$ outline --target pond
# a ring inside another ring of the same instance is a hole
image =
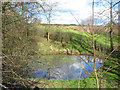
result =
[[[94,67],[94,60],[93,56],[79,55],[81,56],[70,55],[72,56],[68,55],[49,55],[47,56],[43,56],[40,58],[31,62],[31,64],[33,68],[32,74],[29,76],[33,78],[49,79],[65,79],[63,80],[78,79],[84,78],[89,74],[91,74],[92,70],[84,61],[79,58],[82,57],[93,69]],[[96,58],[96,68],[99,67],[102,62],[102,59]]]

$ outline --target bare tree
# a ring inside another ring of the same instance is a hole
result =
[[[28,37],[28,33],[31,26],[32,25],[28,23],[28,20],[34,16],[36,12],[35,12],[38,7],[42,8],[41,7],[40,4],[39,4],[35,2],[23,3],[25,2],[13,2],[15,3],[9,2],[3,2],[2,5],[2,34],[3,34],[2,38],[3,42],[1,43],[3,44],[2,51],[2,60],[3,58],[2,67],[2,73],[3,77],[2,80],[4,85],[0,85],[3,87],[7,85],[19,85],[17,84],[27,87],[25,86],[29,85],[29,81],[23,78],[27,76],[29,71],[28,68],[29,67],[30,67],[28,63],[29,61],[29,57],[30,59],[32,54],[33,55],[37,54],[37,50],[35,48],[36,41],[34,37],[34,34],[32,34],[36,31],[34,29],[33,32],[30,36],[29,34],[30,37]],[[33,6],[33,5],[37,7],[36,10]],[[30,7],[25,7],[28,6]],[[27,12],[27,17],[26,15]],[[34,8],[31,8],[32,7]],[[22,11],[19,11],[20,10]]]
[[[92,5],[92,37],[93,41],[91,42],[93,42],[93,46],[94,58],[94,71],[96,80],[97,86],[97,88],[99,88],[99,84],[98,77],[96,71],[96,61],[95,50],[94,37],[94,0],[93,0]]]
[[[57,3],[53,3],[47,2],[46,6],[44,10],[44,14],[47,20],[48,27],[47,30],[47,34],[46,32],[47,36],[47,40],[48,42],[50,38],[50,34],[49,31],[52,17],[54,8],[55,8],[56,4]]]

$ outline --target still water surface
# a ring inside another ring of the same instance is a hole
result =
[[[34,68],[33,70],[34,70],[30,76],[34,78],[49,79],[65,79],[63,80],[78,79],[85,78],[88,74],[86,74],[89,73],[90,74],[92,71],[90,67],[83,61],[79,58],[79,56],[71,55],[73,56],[65,55],[51,55],[47,56],[42,56],[42,57],[38,59],[34,62],[32,64]],[[81,58],[82,57],[93,69],[94,67],[94,60],[93,56],[80,55]],[[98,58],[96,58],[96,67],[100,67],[99,66],[102,62],[102,60]],[[84,72],[88,72],[86,73]]]

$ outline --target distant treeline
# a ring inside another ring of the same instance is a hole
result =
[[[75,24],[40,24],[43,25],[51,25],[62,26],[79,26]]]
[[[87,25],[83,25],[71,24],[38,24],[41,25],[45,25],[45,26],[49,25],[62,26],[89,26]],[[104,26],[102,25],[94,25],[97,26]]]

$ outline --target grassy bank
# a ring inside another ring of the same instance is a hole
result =
[[[72,29],[71,28],[67,29],[63,27],[51,26],[48,27],[44,26],[33,26],[35,27],[31,27],[31,29],[36,29],[36,33],[35,36],[37,39],[37,50],[38,48],[40,52],[43,52],[40,54],[59,54],[63,53],[58,51],[65,49],[70,49],[74,51],[80,51],[78,52],[82,51],[86,52],[93,53],[92,46],[92,37],[91,33],[89,33],[85,31],[80,31]],[[110,40],[108,35],[107,38],[105,32],[100,33],[102,34],[97,33],[93,36],[95,36],[95,43],[96,53],[98,53],[98,51],[102,51],[106,49],[106,50],[110,48]],[[114,35],[113,36],[114,46],[115,48],[118,44],[118,39],[117,41],[118,37]],[[48,41],[47,42],[47,37],[46,32],[49,32],[50,35],[49,35],[50,40]],[[53,53],[52,51],[53,49]],[[56,49],[56,53],[55,51]]]
[[[63,27],[50,26],[49,28],[44,26],[34,26],[36,27],[31,27],[31,29],[36,29],[37,31],[37,33],[35,37],[38,38],[37,45],[37,47],[35,48],[39,49],[41,55],[45,55],[54,54],[52,55],[59,54],[66,54],[66,51],[64,53],[64,50],[67,50],[67,49],[80,52],[84,51],[84,52],[93,54],[92,45],[92,34],[90,33],[77,30],[71,29],[67,29]],[[90,76],[89,76],[83,79],[69,80],[50,80],[32,79],[36,81],[41,81],[45,83],[46,83],[45,88],[67,88],[65,87],[74,88],[94,88],[98,87],[96,85],[95,77],[91,77],[94,76],[94,75]],[[116,52],[112,54],[105,63],[102,71],[103,73],[101,87],[104,88],[116,88],[118,85],[119,77],[119,69],[117,68],[107,71],[108,69],[118,65],[118,61],[119,59],[116,54]],[[101,32],[103,33],[95,33],[95,41],[96,55],[103,59],[103,61],[108,54],[109,56],[110,50],[109,52],[110,46],[110,41],[109,34],[107,37],[105,32]],[[114,48],[118,45],[118,36],[117,36],[113,34],[113,38]],[[50,35],[50,39],[48,42],[47,39],[46,32],[48,32],[49,31]],[[41,87],[40,84],[36,84],[36,86]],[[100,71],[98,71],[98,73],[99,75]]]
[[[33,80],[37,82],[41,82],[41,84],[33,84],[36,86],[40,88],[69,88],[67,87],[72,88],[97,88],[96,81],[94,77],[88,76],[88,77],[81,79],[66,80],[59,80],[61,79],[55,80],[48,80],[36,79],[32,79],[32,78],[29,80]],[[113,81],[111,81],[111,82],[105,79],[102,79],[101,82],[101,88],[115,88],[119,87],[117,86],[117,82]],[[33,88],[35,87],[30,86]]]

